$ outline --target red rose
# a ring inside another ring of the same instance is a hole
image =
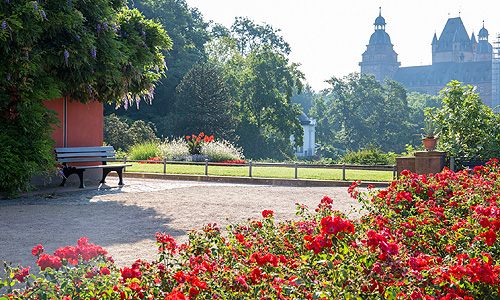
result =
[[[264,210],[262,213],[262,215],[264,218],[273,217],[274,213],[274,211],[270,210]]]

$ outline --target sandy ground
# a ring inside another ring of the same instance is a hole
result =
[[[36,270],[35,258],[30,252],[35,245],[42,244],[50,255],[59,247],[75,244],[80,237],[88,237],[91,243],[102,246],[114,258],[117,265],[121,267],[130,265],[138,258],[151,262],[157,258],[157,248],[155,244],[155,232],[164,232],[171,235],[180,242],[186,242],[188,232],[193,229],[198,229],[209,223],[217,223],[221,229],[225,229],[227,225],[250,220],[260,220],[262,210],[267,209],[274,210],[276,220],[295,219],[296,203],[307,204],[312,211],[326,194],[333,199],[335,209],[348,213],[354,207],[361,208],[356,200],[350,198],[345,187],[290,187],[159,180],[133,179],[127,178],[125,187],[109,186],[68,193],[56,193],[25,197],[12,200],[0,200],[0,261],[12,262],[13,265],[31,266]],[[360,215],[353,213],[353,219]]]

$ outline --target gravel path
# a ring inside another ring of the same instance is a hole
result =
[[[91,243],[102,246],[114,258],[117,265],[121,267],[130,265],[139,258],[149,261],[157,259],[155,241],[155,232],[163,232],[170,234],[180,242],[186,242],[188,231],[216,222],[222,230],[229,224],[262,218],[261,213],[265,208],[275,211],[275,220],[295,219],[296,203],[307,204],[311,210],[315,208],[323,196],[327,195],[334,200],[335,209],[348,213],[354,207],[361,208],[356,200],[350,198],[345,187],[291,187],[197,182],[128,178],[125,186],[121,187],[111,185],[103,187],[68,193],[45,194],[10,200],[0,200],[0,261],[11,262],[15,265],[30,266],[37,270],[34,257],[30,252],[35,245],[42,244],[50,255],[59,247],[75,244],[81,236],[89,238]],[[360,217],[354,212],[353,218]]]

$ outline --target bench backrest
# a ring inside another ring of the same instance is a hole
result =
[[[77,147],[55,148],[56,158],[59,163],[87,162],[102,162],[104,163],[109,162],[116,161],[114,148],[111,146],[105,146],[103,147]]]

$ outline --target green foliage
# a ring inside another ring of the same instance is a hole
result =
[[[424,126],[425,127],[421,128],[424,132],[426,134],[421,137],[428,139],[432,139],[436,138],[437,139],[442,129],[435,124],[432,120],[425,120],[424,122]]]
[[[387,81],[383,84],[377,81],[373,75],[353,73],[341,79],[333,77],[326,82],[331,83],[331,88],[327,89],[322,96],[315,101],[315,105],[311,110],[311,116],[317,120],[317,137],[320,144],[333,146],[334,148],[360,150],[364,145],[373,144],[379,146],[384,151],[402,152],[404,145],[410,140],[412,127],[409,121],[409,111],[406,90],[402,85],[394,81]]]
[[[156,157],[159,149],[159,145],[157,141],[148,141],[146,142],[138,143],[131,146],[128,152],[128,158],[132,160],[146,160],[153,157]]]
[[[351,164],[370,165],[388,165],[395,164],[395,159],[394,154],[388,153],[389,154],[384,153],[378,148],[377,148],[372,145],[370,145],[366,148],[362,148],[356,152],[352,151],[348,151],[339,161],[341,163]]]
[[[429,118],[437,123],[442,129],[440,137],[439,148],[447,152],[448,156],[471,157],[500,157],[500,119],[499,115],[494,113],[489,107],[483,105],[473,86],[462,87],[460,82],[452,81],[441,93],[443,97],[443,108],[428,109],[426,112]]]
[[[417,146],[422,145],[421,138],[417,133],[419,133],[422,127],[425,127],[425,110],[432,107],[441,108],[443,104],[442,103],[442,98],[436,95],[432,96],[428,94],[423,94],[416,92],[408,93],[408,105],[410,113],[409,121],[411,130],[412,134],[413,133],[410,144]]]
[[[91,101],[128,105],[151,99],[155,82],[160,78],[164,68],[164,60],[160,50],[170,48],[171,41],[159,24],[144,18],[138,11],[128,9],[121,0],[104,0],[70,1],[64,0],[42,1],[19,0],[0,2],[0,22],[2,26],[0,33],[0,55],[2,59],[0,66],[0,118],[3,131],[1,140],[7,154],[0,159],[1,187],[10,194],[29,187],[31,176],[54,167],[51,150],[53,143],[50,139],[50,122],[56,123],[43,108],[42,101],[70,95],[71,99],[84,103]]]
[[[134,121],[130,126],[131,121],[127,122],[125,118],[120,119],[119,117],[114,114],[108,116],[104,116],[103,135],[104,142],[113,146],[116,150],[120,149],[127,150],[131,147],[139,143],[152,142],[158,142],[158,138],[155,133],[156,129],[154,124],[149,121],[147,125],[143,120]]]
[[[291,98],[292,102],[298,104],[302,107],[303,111],[307,115],[309,115],[309,112],[314,105],[315,98],[319,97],[318,96],[311,87],[307,84],[302,91],[302,93],[298,94],[295,93],[293,97]]]
[[[243,147],[246,155],[254,158],[273,157],[262,149],[263,145],[268,145],[272,147],[284,145],[290,145],[290,136],[294,134],[296,145],[302,145],[303,129],[298,119],[301,112],[299,106],[290,102],[295,87],[301,92],[303,75],[296,64],[289,65],[286,57],[265,47],[256,50],[245,57],[231,62],[235,67],[230,88],[236,96],[241,122],[237,129],[237,133],[248,144]],[[274,141],[282,145],[271,146]],[[254,127],[250,131],[248,127]],[[287,151],[286,147],[281,151]]]
[[[23,101],[16,106],[17,113],[8,118],[0,115],[0,137],[2,154],[0,156],[0,192],[4,193],[8,197],[15,197],[19,192],[31,189],[31,182],[32,176],[55,171],[55,167],[56,163],[53,154],[53,146],[54,142],[49,135],[53,131],[52,124],[56,124],[57,120],[54,112],[46,109],[44,105],[36,102]]]
[[[177,132],[189,133],[192,132],[209,132],[214,135],[223,139],[235,139],[234,133],[236,122],[233,111],[234,103],[231,98],[227,89],[218,73],[213,66],[205,63],[201,64],[197,64],[186,74],[176,90],[176,115]]]
[[[140,119],[155,123],[158,129],[159,134],[163,136],[181,136],[184,132],[178,132],[175,126],[176,122],[174,109],[175,101],[175,91],[177,86],[194,64],[205,61],[204,44],[210,40],[207,30],[208,23],[204,21],[200,12],[195,8],[190,8],[185,0],[136,0],[131,3],[148,18],[156,20],[161,24],[173,42],[172,48],[163,52],[168,70],[166,70],[165,75],[155,89],[155,99],[152,105],[143,106],[139,109],[132,107],[128,110],[114,110],[114,106],[105,106],[105,114],[117,113],[122,115],[126,115],[134,119]]]
[[[0,65],[0,92],[26,100],[51,99],[57,94],[66,95],[83,103],[95,100],[108,103],[127,104],[144,99],[150,99],[155,81],[159,79],[164,66],[164,60],[160,50],[170,48],[172,43],[160,25],[146,19],[137,11],[129,9],[119,0],[107,1],[103,0],[73,1],[59,0],[40,2],[21,0],[12,2],[4,1],[0,6],[0,20],[6,29],[0,31],[0,54],[4,62]],[[1,104],[2,109],[10,99],[4,96]]]
[[[237,48],[241,54],[250,53],[255,51],[263,45],[269,46],[272,51],[281,53],[288,56],[291,51],[289,44],[285,41],[281,35],[279,35],[280,29],[274,29],[271,25],[267,24],[259,25],[244,17],[236,17],[235,21],[231,27],[231,37],[237,41]]]

